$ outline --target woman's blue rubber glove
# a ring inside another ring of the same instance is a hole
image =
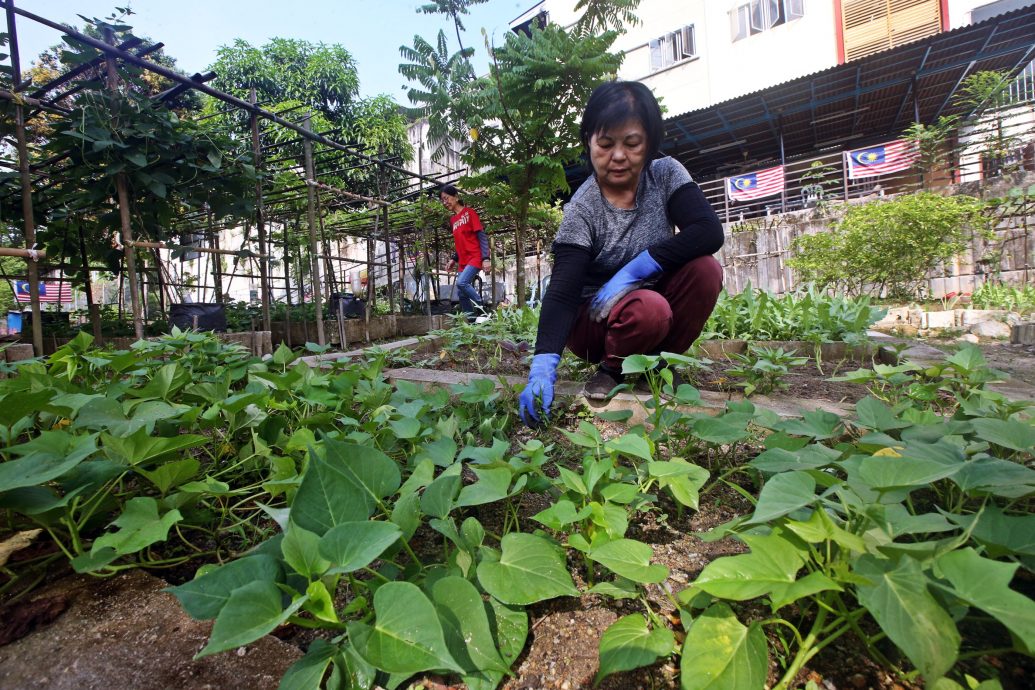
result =
[[[532,360],[528,383],[519,397],[519,413],[524,423],[530,427],[545,423],[548,419],[551,404],[553,400],[554,386],[557,376],[557,369],[561,355],[553,353],[536,354]],[[542,418],[536,411],[541,410]]]
[[[606,283],[597,292],[590,304],[589,315],[592,321],[599,322],[606,319],[613,307],[624,297],[633,290],[637,289],[646,281],[654,277],[662,272],[662,268],[650,255],[648,250],[644,250],[624,266]]]

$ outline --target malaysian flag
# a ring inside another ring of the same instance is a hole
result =
[[[726,183],[727,195],[731,200],[740,201],[748,201],[781,193],[784,189],[784,169],[782,165],[751,173],[727,178]]]
[[[39,298],[40,302],[59,302],[64,303],[73,301],[73,293],[71,285],[66,282],[39,282]],[[14,281],[14,290],[16,302],[23,303],[28,303],[31,301],[30,292],[30,284],[26,281]]]
[[[915,143],[909,140],[898,140],[881,145],[846,152],[848,163],[848,174],[850,179],[856,179],[865,177],[874,176],[906,170],[912,167],[918,156]]]

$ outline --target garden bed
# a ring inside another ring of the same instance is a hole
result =
[[[685,388],[672,403],[641,400],[648,423],[631,427],[625,414],[595,414],[579,403],[559,404],[551,428],[531,431],[516,420],[513,394],[486,377],[444,389],[384,381],[380,360],[312,368],[283,347],[265,362],[249,358],[206,334],[188,333],[121,354],[92,350],[83,338],[22,376],[0,382],[5,432],[18,434],[0,464],[0,479],[27,492],[0,492],[8,517],[2,533],[46,525],[34,546],[14,552],[1,593],[17,596],[39,575],[53,578],[71,567],[105,576],[136,567],[165,572],[184,608],[195,618],[217,620],[202,655],[248,651],[268,631],[310,653],[293,671],[321,674],[329,662],[345,668],[379,668],[412,685],[488,688],[589,688],[603,667],[602,688],[692,688],[708,674],[749,674],[743,686],[887,688],[921,686],[914,672],[997,677],[1007,690],[1031,687],[1031,659],[1008,653],[1011,630],[1026,639],[1034,606],[1029,530],[1035,493],[1030,412],[982,392],[988,368],[974,348],[955,353],[935,375],[903,368],[893,387],[879,389],[896,408],[867,397],[845,417],[816,409],[797,416],[778,415],[738,398],[718,410],[696,411]]]

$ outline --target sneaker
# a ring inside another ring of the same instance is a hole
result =
[[[601,366],[597,370],[593,376],[584,386],[582,393],[587,399],[604,401],[609,399],[612,390],[617,386],[623,383],[624,377],[620,372],[613,372]]]
[[[638,394],[652,395],[646,374],[641,374],[638,378],[634,387],[634,392]],[[673,375],[672,388],[673,393],[678,390],[679,386],[687,382],[678,371],[671,370]],[[673,396],[662,391],[662,397],[668,399]],[[662,389],[666,384],[662,381]]]

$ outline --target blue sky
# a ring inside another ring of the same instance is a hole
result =
[[[130,5],[135,14],[128,19],[137,34],[166,43],[165,52],[177,59],[179,67],[188,73],[201,71],[214,60],[217,48],[239,37],[257,46],[273,37],[296,38],[314,42],[339,43],[351,51],[358,64],[361,94],[365,97],[386,93],[402,104],[409,104],[404,92],[405,78],[398,74],[399,45],[411,45],[415,33],[433,42],[440,28],[445,30],[452,52],[458,49],[452,23],[435,15],[417,14],[421,1],[417,0],[165,0],[20,0],[18,6],[51,20],[81,26],[80,14],[99,17],[109,16],[115,6]],[[535,4],[535,0],[490,0],[464,17],[464,45],[476,47],[475,67],[480,73],[487,70],[481,27],[500,43],[510,21]],[[58,32],[20,17],[18,27],[22,63],[27,66],[42,50],[60,41]]]

